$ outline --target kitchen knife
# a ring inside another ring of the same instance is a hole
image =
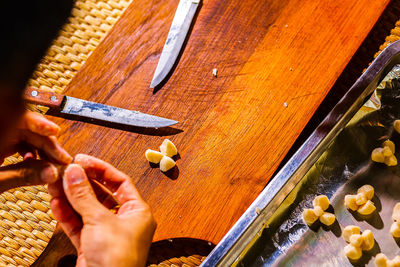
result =
[[[156,88],[167,76],[173,67],[182,47],[197,9],[200,4],[200,0],[180,0],[174,17],[172,23],[166,42],[163,49],[157,66],[155,72],[153,79],[151,83],[150,88]]]
[[[67,114],[85,118],[137,127],[158,128],[170,126],[179,123],[176,121],[142,113],[138,111],[134,111],[111,106],[105,105],[76,98],[34,88],[28,87],[24,93],[25,102],[46,106],[63,114]]]

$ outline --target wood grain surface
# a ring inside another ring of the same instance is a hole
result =
[[[197,238],[217,243],[263,189],[281,161],[320,103],[379,17],[389,1],[317,0],[204,0],[177,67],[166,84],[154,93],[149,86],[179,0],[149,1],[133,1],[110,33],[94,52],[66,90],[66,95],[148,113],[180,121],[174,129],[150,131],[114,129],[98,125],[53,118],[63,128],[60,139],[71,154],[87,153],[108,161],[131,176],[138,189],[151,206],[158,224],[154,240],[178,237]],[[168,176],[151,167],[144,157],[145,149],[157,149],[166,136],[178,146],[181,158],[177,162],[177,170]],[[212,68],[218,68],[218,77],[213,77]]]

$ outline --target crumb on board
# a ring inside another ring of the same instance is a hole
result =
[[[290,26],[287,24],[286,23],[285,28],[288,28]]]
[[[288,105],[285,101],[283,104],[286,109],[288,106]]]
[[[262,214],[261,213],[261,209],[258,207],[256,207],[255,210],[258,215]]]
[[[212,71],[213,76],[216,77],[217,77],[218,70],[216,69],[218,68],[214,68]]]

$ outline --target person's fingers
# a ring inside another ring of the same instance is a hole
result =
[[[36,185],[55,182],[59,178],[59,174],[58,170],[55,165],[45,161],[29,159],[18,163],[2,167],[0,167],[0,191],[4,191],[13,188],[23,186],[32,185]]]
[[[73,158],[68,154],[58,142],[55,136],[42,136],[38,134],[28,131],[21,131],[21,139],[25,142],[44,152],[48,157],[58,163],[63,164],[67,164],[71,163]]]
[[[89,179],[90,182],[94,192],[99,202],[103,204],[107,209],[111,209],[114,208],[119,205],[118,201],[113,197],[111,192],[106,188],[100,184],[100,183],[95,180],[91,179]]]
[[[80,218],[70,206],[67,200],[60,198],[52,198],[50,204],[51,209],[53,214],[55,218],[60,224],[65,233],[71,241],[75,248],[80,248],[80,238],[83,225]]]
[[[87,267],[87,264],[86,259],[83,253],[79,251],[78,254],[78,256],[76,262],[76,267]]]
[[[50,202],[51,209],[53,214],[56,219],[60,224],[66,234],[70,239],[74,246],[79,250],[80,244],[80,236],[83,225],[80,216],[73,210],[68,201],[64,193],[63,188],[62,182],[63,181],[59,180],[54,183],[48,184],[48,190],[52,198]]]
[[[57,181],[50,183],[49,183],[47,188],[48,192],[52,198],[57,197],[66,197],[64,192],[62,179],[58,179]]]
[[[84,171],[80,165],[74,164],[70,164],[66,169],[64,173],[63,182],[63,188],[69,202],[74,210],[81,215],[84,224],[89,223],[97,223],[101,217],[110,213],[97,199],[95,194],[87,177]]]
[[[92,156],[87,155],[83,154],[77,154],[75,157],[74,162],[82,166],[82,167],[86,172],[89,178],[93,179],[98,181],[111,191],[115,196],[117,198],[118,202],[122,204],[127,201],[137,199],[143,201],[139,193],[133,184],[129,176],[118,170],[110,164]]]
[[[115,192],[119,186],[122,182],[129,178],[128,176],[114,167],[110,164],[95,157],[84,154],[77,154],[74,159],[74,163],[80,164],[87,174],[89,178],[94,179],[98,181],[102,184],[106,186],[107,188],[113,192]]]
[[[76,164],[80,164],[87,174],[89,178],[96,180],[100,182],[113,193],[113,195],[121,205],[118,211],[118,217],[125,217],[138,212],[144,212],[144,214],[151,214],[150,208],[142,198],[131,180],[128,176],[118,170],[108,163],[94,157],[82,154],[77,154],[74,160]]]
[[[60,128],[58,125],[51,121],[45,118],[43,115],[36,112],[28,111],[26,111],[21,121],[20,129],[26,129],[40,135],[47,136],[51,136],[59,134]]]

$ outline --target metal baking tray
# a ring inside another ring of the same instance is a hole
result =
[[[374,256],[381,251],[391,258],[400,252],[399,245],[389,233],[392,209],[396,202],[400,201],[400,167],[387,167],[370,161],[370,152],[390,136],[400,148],[400,136],[392,131],[393,120],[400,117],[400,90],[391,87],[391,82],[384,82],[389,78],[400,76],[400,66],[394,68],[400,61],[400,40],[389,46],[379,55],[289,161],[267,185],[262,192],[200,266],[374,266]],[[341,236],[342,228],[351,224],[359,225],[362,230],[370,229],[375,236],[376,244],[372,251],[365,253],[358,262],[350,262],[342,251],[346,243]],[[321,227],[312,230],[303,223],[301,213],[304,208],[311,208],[313,198],[319,194],[325,194],[330,198],[332,207],[337,217],[337,221],[331,228]],[[378,210],[371,218],[361,218],[354,214],[349,213],[343,204],[344,195],[355,192],[362,184],[372,184],[375,188],[375,196],[373,200]],[[400,163],[400,152],[395,153]]]

